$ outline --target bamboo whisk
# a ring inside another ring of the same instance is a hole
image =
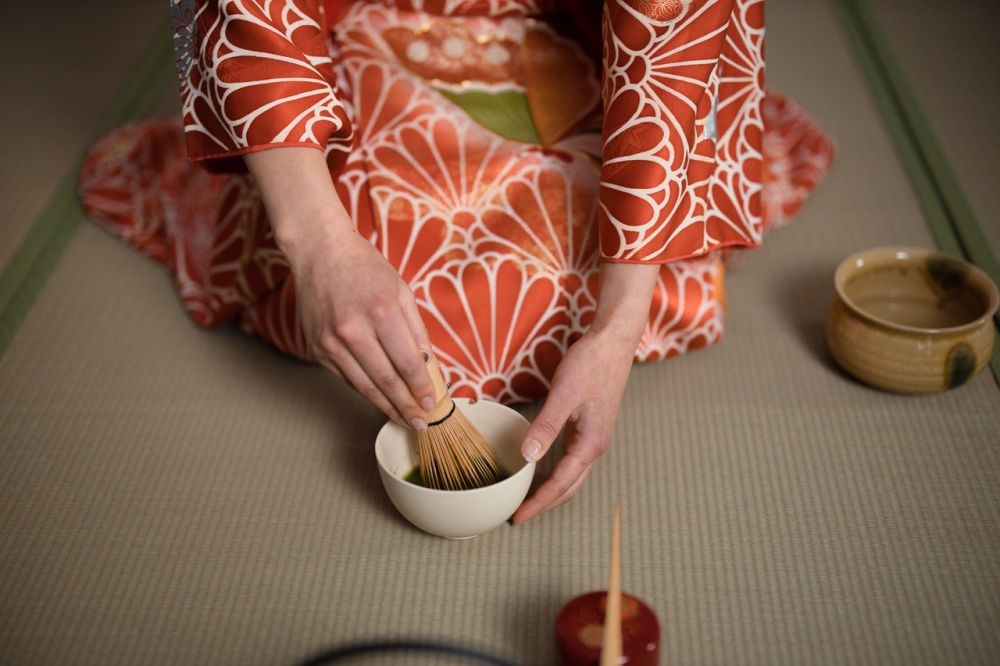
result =
[[[462,490],[487,486],[502,479],[502,470],[496,453],[450,397],[439,366],[431,354],[424,352],[426,366],[435,388],[436,407],[429,412],[427,429],[416,433],[420,477],[424,484],[432,488],[446,490]]]

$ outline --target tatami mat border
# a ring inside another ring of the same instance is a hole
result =
[[[82,150],[61,179],[55,193],[40,214],[0,275],[0,357],[5,352],[35,300],[55,267],[83,218],[77,195],[77,179],[83,155]],[[146,116],[154,106],[161,92],[156,86],[167,69],[173,68],[173,50],[167,29],[159,31],[129,73],[120,91],[95,127],[84,148],[101,134],[116,126]]]

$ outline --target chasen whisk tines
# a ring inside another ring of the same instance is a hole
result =
[[[437,362],[430,354],[425,354],[427,368],[435,387],[436,407],[429,413],[430,421],[427,429],[416,433],[419,470],[422,481],[428,487],[445,490],[462,490],[486,486],[501,480],[504,476],[497,454],[481,434],[456,405],[449,394]]]

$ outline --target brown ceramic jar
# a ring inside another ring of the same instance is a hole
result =
[[[836,297],[827,319],[827,344],[834,358],[847,372],[872,386],[899,393],[922,393],[946,390],[964,384],[990,360],[995,334],[993,318],[1000,300],[996,286],[983,271],[960,259],[926,249],[899,247],[881,247],[858,252],[842,262],[835,274]]]

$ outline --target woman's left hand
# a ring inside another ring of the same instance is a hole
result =
[[[525,434],[522,451],[526,459],[537,460],[545,455],[564,428],[564,454],[551,475],[518,509],[512,517],[514,523],[519,524],[569,500],[580,487],[597,459],[609,449],[620,402],[630,371],[634,353],[646,324],[653,290],[659,270],[658,266],[626,264],[601,264],[601,293],[593,326],[567,352],[553,376],[549,394],[542,409]]]
[[[594,462],[608,450],[621,399],[631,366],[634,349],[623,346],[623,342],[589,331],[570,348],[558,367],[552,381],[549,394],[541,411],[526,434],[523,451],[526,458],[537,460],[544,456],[565,426],[564,454],[551,475],[519,508],[513,517],[513,523],[519,524],[569,500],[587,477]]]

